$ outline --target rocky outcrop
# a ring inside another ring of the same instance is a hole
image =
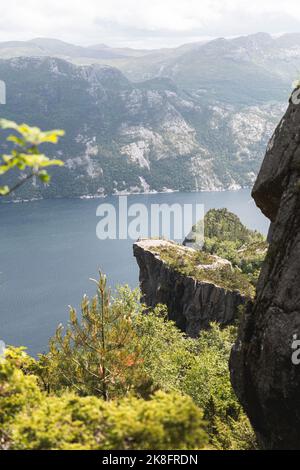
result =
[[[290,102],[290,106],[271,140],[260,172],[253,190],[253,197],[262,211],[272,222],[269,251],[263,266],[257,288],[257,295],[253,307],[247,309],[240,328],[238,339],[232,351],[230,365],[232,384],[251,421],[262,447],[268,449],[300,449],[300,364],[292,360],[293,348],[300,348],[294,338],[300,338],[300,291],[299,287],[300,269],[300,106]]]
[[[217,322],[223,325],[228,325],[235,320],[239,306],[245,304],[247,298],[238,291],[225,288],[206,281],[202,281],[182,273],[164,261],[159,253],[161,249],[176,248],[186,257],[196,252],[190,248],[185,248],[163,240],[141,240],[134,244],[134,253],[140,269],[140,284],[145,304],[151,308],[159,304],[164,304],[168,307],[169,318],[175,322],[179,328],[191,337],[196,337],[201,329],[207,328],[211,322]],[[231,269],[230,262],[216,256],[211,256],[212,260],[209,265],[201,265],[201,269],[208,270]]]

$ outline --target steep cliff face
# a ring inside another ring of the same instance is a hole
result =
[[[201,329],[207,328],[212,321],[225,325],[233,322],[238,312],[238,307],[247,301],[247,297],[236,290],[220,286],[208,281],[214,271],[224,271],[231,272],[231,263],[216,256],[207,256],[204,263],[194,268],[200,271],[197,276],[190,276],[181,272],[164,260],[164,254],[171,251],[171,255],[174,259],[174,248],[186,259],[196,256],[197,252],[190,248],[185,248],[163,240],[143,240],[134,244],[134,253],[140,269],[140,283],[144,301],[149,307],[153,307],[160,303],[167,306],[170,319],[176,322],[178,327],[192,337],[196,337]],[[199,276],[204,278],[199,281]]]
[[[296,334],[300,339],[300,291],[299,287],[300,269],[300,129],[300,105],[291,104],[271,140],[260,172],[253,190],[253,197],[262,211],[272,222],[269,251],[263,266],[257,288],[257,296],[253,308],[248,308],[241,325],[238,339],[232,351],[230,366],[233,386],[252,423],[261,444],[264,448],[277,449],[300,449],[300,366],[292,362],[293,346],[298,347],[297,343],[292,344]]]

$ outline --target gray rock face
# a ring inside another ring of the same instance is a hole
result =
[[[300,365],[295,365],[292,360],[294,335],[300,336],[300,291],[299,286],[300,270],[300,107],[291,103],[289,108],[271,140],[265,159],[253,190],[253,196],[257,204],[272,222],[269,252],[266,258],[257,287],[257,296],[253,308],[248,308],[241,325],[238,339],[232,351],[230,364],[232,384],[251,421],[263,448],[272,449],[300,449]]]
[[[181,330],[191,337],[197,337],[200,330],[208,327],[211,322],[217,322],[223,325],[231,324],[234,320],[239,306],[245,303],[247,299],[237,291],[231,291],[207,282],[203,282],[175,271],[160,258],[156,251],[157,246],[172,244],[162,240],[143,240],[134,244],[134,253],[140,269],[140,284],[145,304],[152,308],[159,304],[165,304],[168,309],[170,319],[174,321]],[[231,263],[215,256],[216,260],[212,269],[217,269],[222,264]],[[186,251],[191,249],[182,247],[181,250]]]

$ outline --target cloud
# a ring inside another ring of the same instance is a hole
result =
[[[106,43],[117,46],[155,47],[176,45],[203,37],[229,36],[254,33],[260,30],[272,33],[291,32],[299,30],[300,22],[300,5],[298,0],[253,0],[249,3],[242,0],[97,0],[73,1],[42,0],[10,0],[9,5],[1,12],[0,25],[0,40],[22,40],[34,37],[54,37],[79,44]]]

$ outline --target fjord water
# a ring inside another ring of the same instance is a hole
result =
[[[103,202],[113,204],[118,209],[118,197],[111,197],[104,200],[99,199],[87,200],[73,199],[47,200],[16,204],[0,204],[0,337],[6,344],[26,345],[30,353],[46,352],[49,338],[59,323],[65,324],[68,319],[68,305],[78,307],[83,294],[93,295],[96,286],[88,279],[97,277],[99,269],[107,274],[110,287],[126,283],[133,287],[138,287],[138,268],[132,253],[132,240],[99,240],[96,236],[96,227],[99,220],[96,216],[96,208]],[[155,194],[149,195],[133,195],[128,197],[128,204],[143,203],[148,207],[152,204],[196,204],[204,204],[205,210],[226,207],[237,214],[245,225],[267,234],[268,222],[256,207],[250,195],[250,190],[239,191]]]

